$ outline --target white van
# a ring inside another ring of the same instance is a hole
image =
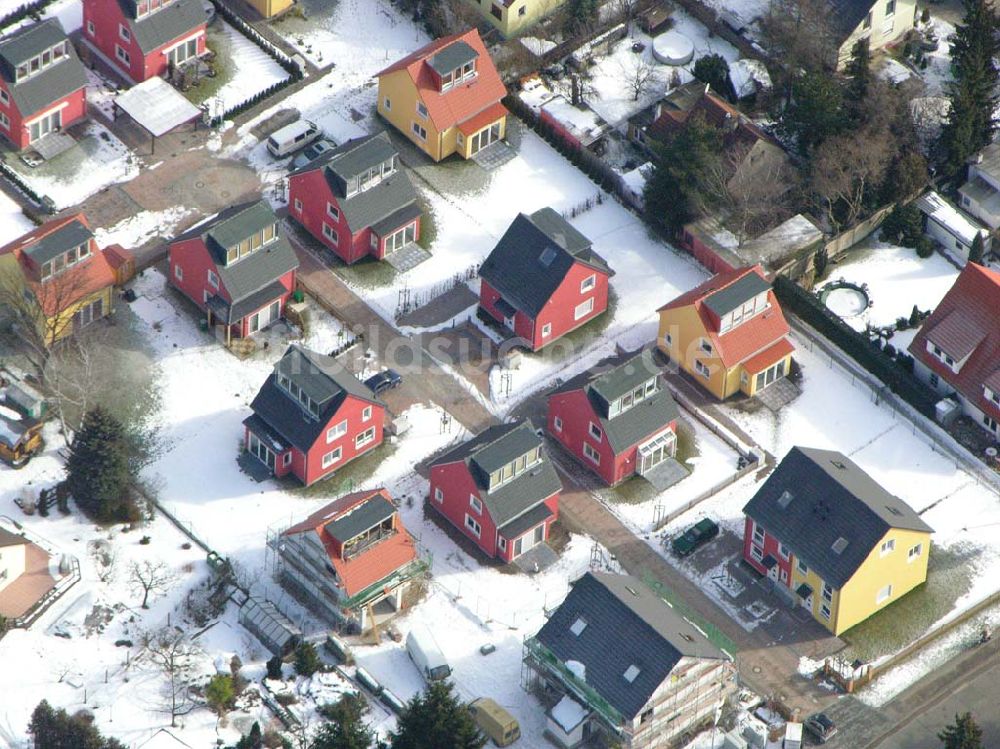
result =
[[[307,146],[322,136],[322,130],[315,124],[307,120],[300,120],[278,130],[270,136],[267,142],[267,150],[276,158],[283,158]]]
[[[451,669],[432,634],[427,628],[418,626],[413,628],[407,636],[406,645],[407,650],[413,662],[426,680],[433,681],[444,679],[451,675]]]

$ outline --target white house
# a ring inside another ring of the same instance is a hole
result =
[[[934,191],[930,191],[916,200],[915,204],[924,216],[923,225],[924,233],[936,241],[953,256],[962,261],[967,261],[972,244],[977,233],[982,236],[984,254],[990,250],[991,242],[989,230],[980,225],[976,220],[956,207]]]
[[[969,165],[968,180],[959,189],[961,200],[961,207],[992,230],[1000,229],[1000,144],[995,143],[986,147],[976,155],[974,163]]]

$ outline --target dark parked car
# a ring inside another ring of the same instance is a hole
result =
[[[825,743],[837,733],[837,728],[833,721],[828,718],[824,713],[816,713],[805,720],[804,726],[821,744]]]
[[[675,554],[682,557],[689,555],[702,545],[715,538],[719,532],[719,526],[709,518],[705,518],[686,530],[683,534],[675,538],[672,542],[672,549]]]
[[[302,152],[295,156],[291,163],[291,169],[295,170],[305,166],[336,147],[335,143],[328,139],[322,139],[307,146]]]
[[[399,373],[392,369],[386,369],[365,380],[364,384],[376,394],[380,394],[386,390],[395,388],[402,384],[402,377]]]

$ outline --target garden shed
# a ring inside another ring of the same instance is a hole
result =
[[[253,634],[274,654],[283,655],[295,647],[302,633],[273,603],[260,597],[250,596],[240,610],[238,618],[239,622]]]

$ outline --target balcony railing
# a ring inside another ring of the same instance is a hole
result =
[[[540,666],[544,666],[549,672],[558,677],[561,683],[592,709],[601,715],[611,728],[616,732],[620,732],[623,727],[624,720],[621,714],[602,697],[590,686],[571,671],[547,648],[534,638],[530,638],[524,642],[530,657]]]

